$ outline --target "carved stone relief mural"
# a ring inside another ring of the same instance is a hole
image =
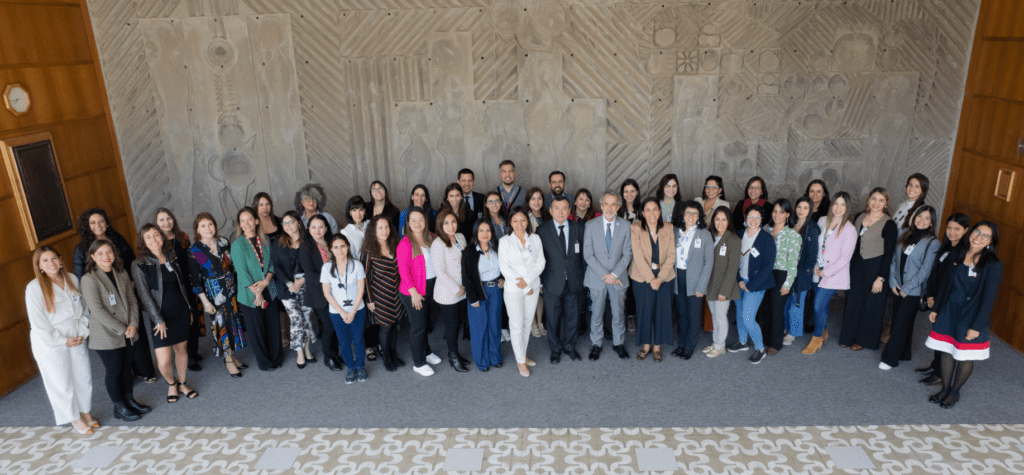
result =
[[[517,162],[519,184],[546,186],[548,173],[559,168],[568,174],[567,189],[616,190],[624,178],[635,178],[648,193],[665,172],[680,175],[683,196],[698,195],[705,175],[722,175],[729,199],[736,200],[749,176],[765,178],[772,197],[796,195],[815,177],[862,200],[873,186],[886,186],[899,201],[906,175],[920,170],[931,178],[930,204],[942,204],[979,0],[746,1],[740,0],[643,2],[622,0],[436,0],[365,2],[326,0],[88,0],[136,219],[145,223],[156,206],[171,206],[185,222],[198,211],[211,211],[220,219],[229,218],[258,191],[269,190],[283,213],[296,188],[307,181],[321,181],[331,198],[328,210],[342,216],[345,198],[358,193],[366,197],[370,180],[387,182],[395,202],[404,208],[411,187],[423,182],[437,195],[463,166],[476,171],[478,192],[498,185],[497,164],[506,158]]]

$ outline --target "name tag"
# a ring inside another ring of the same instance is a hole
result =
[[[720,249],[719,256],[726,256],[727,250],[727,246],[723,245]]]
[[[941,262],[944,261],[944,260],[949,254],[948,250],[947,252],[943,253],[941,257],[940,255],[939,261]]]
[[[579,253],[580,251],[579,247],[579,243],[575,243],[574,248],[574,253]]]
[[[916,245],[910,245],[905,249],[904,254],[910,256],[914,249],[915,249]]]
[[[652,270],[658,270],[659,267],[658,264],[656,264],[652,263],[651,266]]]
[[[477,214],[478,219],[482,217],[483,213],[482,212],[478,212]]]
[[[80,304],[81,298],[81,296],[80,295],[76,295],[72,297],[72,302],[75,306],[76,305]]]
[[[752,248],[750,251],[753,257],[759,257],[760,253],[759,252],[756,248]]]
[[[165,262],[165,266],[168,271],[173,272],[173,268],[170,262]]]
[[[117,305],[116,297],[115,294],[111,293],[109,294],[108,295],[108,301],[110,305]]]
[[[971,277],[976,277],[977,275],[976,271],[975,271],[974,267],[969,267],[968,272],[968,276]]]
[[[869,228],[865,227],[861,227],[863,228],[860,231],[859,236],[863,236],[867,230]]]
[[[698,249],[701,248],[701,240],[698,238],[696,238],[694,243],[694,247]]]

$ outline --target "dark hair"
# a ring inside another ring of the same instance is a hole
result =
[[[245,235],[241,228],[240,224],[240,220],[243,213],[249,213],[255,221],[255,227],[256,235],[261,242],[269,245],[270,243],[260,225],[258,214],[254,209],[248,206],[245,206],[239,210],[236,216],[236,239]],[[327,220],[320,215],[316,215],[319,216],[326,221]]]
[[[980,273],[988,265],[999,261],[997,254],[997,248],[999,241],[999,232],[998,225],[992,221],[985,220],[975,223],[965,235],[967,239],[977,229],[982,226],[987,226],[992,230],[990,243],[982,249],[977,257],[977,262],[975,266],[975,271]],[[966,265],[966,258],[967,254],[966,249],[962,254],[963,261]]]
[[[391,222],[385,215],[381,214],[370,218],[364,237],[364,242],[362,248],[364,255],[378,258],[383,256],[376,234],[376,230],[377,222],[382,220],[387,223],[389,230],[389,234],[385,244],[386,244],[390,253],[392,258],[396,258],[396,251],[399,240],[397,231],[392,228]]]
[[[870,207],[869,203],[872,195],[877,193],[884,197],[887,202],[883,208],[883,213],[891,217],[893,215],[891,207],[891,198],[887,189],[883,187],[875,187],[869,192],[865,201],[865,206],[864,213],[870,213]]]
[[[781,197],[772,204],[772,211],[777,206],[781,208],[783,212],[788,214],[785,223],[785,227],[794,228],[797,220],[794,209],[789,200]],[[771,226],[774,227],[774,217],[771,221]]]
[[[214,226],[215,230],[220,230],[216,220],[211,213],[207,212],[200,212],[195,218],[193,222],[193,230],[196,242],[200,242],[200,236],[198,232],[198,226],[201,221],[207,220],[211,222]]]
[[[659,211],[657,219],[656,231],[660,231],[664,224],[661,214],[660,209],[661,211],[660,201],[655,197],[648,197],[641,202],[640,210],[643,211],[648,203],[654,203],[658,207]],[[648,225],[645,217],[641,216],[639,220],[641,224],[642,230],[649,231]]]
[[[811,205],[811,217],[816,217],[827,216],[829,213],[829,209],[831,206],[831,202],[829,190],[826,183],[820,179],[813,179],[808,185],[803,196],[807,196]],[[809,194],[811,187],[816,184],[820,185],[822,187],[823,195],[818,207],[818,211],[815,211],[813,201],[809,199]]]
[[[561,175],[564,181],[565,179],[565,175],[563,172],[556,170],[549,173],[549,183],[553,177],[553,176],[557,175]]]
[[[160,207],[155,210],[154,216],[154,222],[158,221],[158,216],[162,213],[166,214],[170,217],[174,224],[173,224],[171,232],[174,237],[184,242],[187,240],[180,228],[178,220],[174,214],[170,209],[164,207]]]
[[[508,222],[511,229],[511,220],[516,214],[521,213],[526,217],[527,223],[526,234],[527,236],[535,232],[535,230],[530,219],[531,212],[529,208],[525,206],[515,206],[509,213]]]
[[[486,208],[486,203],[490,196],[494,195],[498,197],[499,201],[502,201],[503,199],[500,193],[496,190],[493,190],[485,194],[485,201],[484,203],[486,211],[485,210],[484,217],[489,220],[493,222],[493,217],[491,212],[489,208]],[[499,206],[498,215],[506,224],[507,222],[507,212],[506,207],[503,205]]]
[[[808,227],[808,223],[812,222],[813,208],[813,203],[807,195],[798,198],[793,205],[793,215],[795,222],[799,219],[796,215],[796,210],[801,202],[808,203],[808,215],[801,226],[799,228],[795,227],[797,223],[793,225],[794,229],[803,237]]]
[[[331,231],[329,222],[325,216],[321,214],[317,214],[311,217],[310,217],[306,225],[306,229],[305,230],[307,235],[311,236],[311,233],[309,233],[309,229],[312,224],[314,220],[318,220],[322,222],[327,232],[328,233]],[[325,237],[325,241],[332,235],[326,233]]]
[[[422,207],[424,209],[432,209],[431,200],[430,196],[429,191],[425,185],[421,184],[416,184],[410,193],[409,207],[410,209],[416,206],[413,202],[411,195],[414,194],[417,189],[422,189],[424,193],[425,197],[425,201]]]
[[[636,180],[627,177],[620,186],[620,191],[619,195],[621,199],[621,205],[618,213],[621,218],[626,218],[628,212],[631,211],[640,215],[640,210],[637,209],[637,205],[638,199],[634,199],[632,206],[629,205],[624,197],[624,191],[626,186],[633,186],[637,191],[637,198],[640,196],[640,187]]]
[[[529,204],[535,194],[539,193],[541,195],[542,205],[540,209],[541,213],[541,222],[546,221],[550,219],[550,214],[547,209],[543,206],[544,196],[544,191],[538,187],[532,187],[527,192],[523,208],[526,210],[528,219],[532,212],[532,208],[530,208]],[[511,219],[512,212],[510,210],[509,219]]]
[[[491,237],[488,242],[489,249],[497,253],[498,240],[495,237],[494,226],[487,220],[482,219],[476,221],[473,226],[472,233],[472,238],[469,245],[472,246],[478,246],[480,243],[478,237],[479,230],[481,226],[489,226],[491,233]]]
[[[734,229],[731,217],[731,210],[726,206],[720,206],[714,210],[711,215],[711,222],[708,227],[711,232],[712,236],[717,237],[722,235],[717,233],[717,227],[714,225],[717,215],[721,213],[725,215],[728,224],[725,233],[733,233]]]
[[[260,199],[266,199],[271,206],[270,217],[273,221],[277,222],[277,217],[274,212],[273,205],[273,201],[269,193],[265,192],[259,192],[254,195],[251,207],[257,210],[260,208],[258,207]],[[258,220],[258,214],[257,217]]]
[[[760,182],[762,190],[762,194],[760,199],[764,199],[767,204],[770,200],[766,183],[760,176],[755,176],[750,178],[744,188],[743,197],[743,201],[749,199],[748,189],[755,181]],[[742,205],[742,201],[740,204]]]
[[[283,222],[284,218],[291,218],[296,221],[297,225],[299,225],[299,237],[297,241],[293,242],[291,237],[287,232],[283,232],[283,223],[282,225],[282,232],[277,239],[280,246],[287,249],[292,247],[294,245],[300,245],[304,240],[304,235],[306,234],[303,230],[301,226],[302,221],[300,215],[294,211],[290,210],[283,215],[282,222]]]
[[[723,179],[719,176],[715,175],[711,175],[706,178],[704,182],[705,187],[708,181],[714,181],[721,191],[719,197],[723,200],[728,200],[725,196],[725,192]],[[704,187],[702,185],[702,199],[708,199],[706,192]]]
[[[379,180],[375,180],[370,185],[371,191],[374,185],[380,185],[384,192],[384,197],[385,209],[389,207],[394,207],[394,206],[390,199],[390,195],[388,189],[384,183]],[[375,204],[374,198],[372,196],[372,190],[370,203]],[[372,206],[368,209],[372,214]]]
[[[924,175],[920,173],[914,173],[908,177],[905,187],[910,185],[910,180],[918,180],[921,189],[921,193],[917,200],[916,199],[908,212],[903,223],[896,223],[901,226],[909,228],[912,224],[910,217],[916,210],[924,204],[929,189],[930,183],[929,179]]]
[[[447,248],[454,246],[455,242],[444,232],[443,228],[444,220],[449,216],[455,217],[457,227],[458,223],[458,217],[449,209],[442,209],[437,217],[437,228],[438,226],[437,239],[441,240]],[[458,230],[456,230],[456,234],[458,234]]]
[[[506,159],[499,163],[499,169],[507,165],[511,165],[514,169],[515,168],[515,164],[512,160]]]
[[[136,249],[140,257],[156,257],[149,249],[145,242],[144,235],[150,231],[155,230],[159,233],[160,237],[163,241],[161,249],[165,259],[169,261],[173,260],[174,254],[172,247],[172,242],[166,239],[161,229],[153,223],[145,223],[139,230],[137,234]]]
[[[449,209],[455,215],[459,223],[462,223],[467,217],[469,213],[465,201],[461,198],[458,207],[458,211],[452,208],[448,200],[448,194],[452,191],[458,191],[460,197],[462,196],[461,186],[457,183],[452,183],[445,187],[444,196],[440,209],[441,210]]]
[[[698,229],[706,229],[706,223],[704,222],[702,206],[694,200],[687,200],[687,201],[677,204],[674,209],[671,219],[674,226],[684,231],[687,230],[684,219],[685,211],[687,209],[694,209],[697,213],[698,219],[696,225]]]
[[[744,219],[746,219],[752,211],[757,211],[761,217],[763,223],[764,223],[765,209],[759,205],[753,204],[743,211]]]
[[[336,233],[332,235],[328,241],[330,252],[330,256],[331,268],[330,275],[336,277],[338,276],[337,269],[337,260],[335,257],[333,250],[333,243],[339,239],[344,241],[347,247],[347,261],[351,262],[354,258],[352,252],[352,247],[348,238],[343,233]]]
[[[937,214],[934,208],[928,205],[924,205],[917,209],[912,215],[908,216],[914,218],[907,221],[912,224],[918,215],[925,213],[929,213],[930,220],[930,224],[921,238],[928,236],[934,237],[937,221]],[[912,236],[916,228],[910,226],[900,237],[897,244],[901,249],[905,249],[907,245],[911,244]]]
[[[674,174],[669,174],[663,175],[656,190],[656,196],[659,201],[665,201],[665,196],[664,189],[671,181],[675,181],[677,186],[677,192],[674,200],[677,204],[681,201],[679,187],[679,181],[678,177]]]
[[[574,216],[581,222],[585,222],[593,219],[596,215],[596,210],[593,201],[593,195],[587,188],[580,188],[573,197],[575,201],[570,212],[570,216]],[[585,195],[591,203],[584,217],[577,214],[577,208],[575,204],[579,202],[579,197],[581,194]]]
[[[473,171],[468,168],[464,168],[458,171],[457,178],[461,178],[462,175],[467,174],[471,175],[475,181],[475,175]]]
[[[97,239],[92,242],[88,250],[85,268],[85,273],[91,272],[98,267],[92,256],[96,252],[103,246],[109,246],[111,249],[114,256],[113,269],[117,271],[124,271],[123,260],[122,260],[119,253],[113,243],[107,239]]]
[[[412,206],[407,211],[407,217],[404,232],[405,237],[408,238],[412,247],[412,257],[414,258],[423,255],[419,245],[430,247],[434,238],[427,224],[427,214],[423,208]],[[412,213],[420,213],[424,220],[424,227],[423,232],[419,237],[421,242],[417,243],[413,237],[414,235],[411,229]]]
[[[89,219],[92,215],[97,214],[101,215],[107,223],[108,232],[112,229],[110,221],[106,213],[102,208],[95,207],[87,209],[80,214],[78,218],[78,232],[80,239],[80,243],[85,246],[89,246],[96,238],[95,234],[91,230],[89,224]]]
[[[365,222],[367,218],[366,214],[368,210],[366,201],[359,195],[355,195],[350,197],[346,204],[346,210],[343,219],[344,224],[346,225],[352,221],[351,215],[352,211],[361,208],[364,212],[364,216],[363,221]]]
[[[946,227],[951,222],[955,222],[966,230],[970,229],[970,221],[968,216],[963,213],[958,212],[950,215],[945,222]],[[948,236],[944,232],[943,239],[943,243],[940,249],[940,253],[944,251],[952,250],[954,246]],[[961,239],[955,247],[962,247],[967,240],[962,237]]]

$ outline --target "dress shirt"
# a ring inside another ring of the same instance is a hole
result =
[[[497,253],[492,249],[485,253],[477,244],[476,249],[481,255],[478,266],[481,282],[489,282],[499,278],[501,274],[500,265]]]
[[[556,229],[556,234],[561,233],[563,237],[565,243],[564,248],[566,255],[569,251],[569,231],[570,233],[569,225],[569,221],[567,220],[559,224],[556,220],[554,224]]]
[[[677,240],[676,247],[677,251],[676,256],[676,267],[683,270],[687,269],[687,261],[691,243],[696,235],[696,225],[689,228],[686,232],[682,233],[679,240]]]

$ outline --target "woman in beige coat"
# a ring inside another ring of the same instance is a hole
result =
[[[662,361],[661,345],[671,344],[673,340],[672,325],[673,284],[669,284],[675,277],[675,249],[674,228],[671,223],[663,222],[660,204],[656,198],[647,198],[641,206],[642,218],[631,225],[631,239],[633,258],[628,271],[636,301],[637,313],[637,345],[643,345],[637,356],[637,360],[644,360],[650,352],[653,343],[653,359],[657,362]]]

